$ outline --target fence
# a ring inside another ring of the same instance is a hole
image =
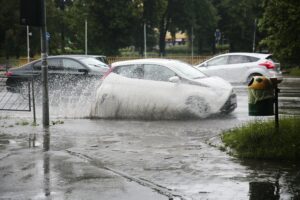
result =
[[[168,56],[162,57],[156,56],[158,57],[153,56],[149,56],[146,58],[158,58],[173,59],[180,60],[189,63],[193,65],[198,64],[212,57],[213,56],[192,56]],[[129,60],[134,59],[140,59],[145,57],[137,56],[117,56],[115,57],[108,57],[108,61],[110,64],[114,62],[121,61]]]
[[[212,57],[213,56],[174,56],[168,56],[162,57],[150,55],[146,58],[159,58],[174,59],[183,61],[189,63],[193,65],[198,64]],[[7,60],[2,58],[2,60],[0,57],[0,71],[5,71],[7,66],[8,68],[13,67],[20,66],[25,64],[28,62],[27,58],[11,59]],[[136,59],[140,59],[145,57],[139,56],[116,56],[112,57],[110,56],[106,58],[108,59],[108,61],[110,64],[114,62],[127,60]],[[37,58],[32,58],[31,61],[35,60]]]
[[[32,107],[32,97],[31,92],[32,88],[31,86],[32,82],[31,81],[27,81],[21,86],[17,88],[11,88],[7,86],[6,85],[6,81],[7,79],[3,76],[0,75],[0,110],[7,111],[31,111]],[[33,105],[34,107],[34,103],[33,101]]]

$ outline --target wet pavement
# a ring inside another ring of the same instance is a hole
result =
[[[32,126],[26,122],[32,122],[31,113],[14,113],[0,112],[0,199],[147,199],[290,199],[300,199],[300,163],[244,160],[235,159],[218,148],[219,136],[223,130],[238,126],[251,120],[262,119],[266,118],[248,117],[247,94],[244,86],[236,87],[238,94],[238,107],[235,113],[197,120],[157,121],[117,120],[95,120],[79,118],[74,116],[69,119],[52,116],[53,124],[50,128],[45,130],[40,126]]]

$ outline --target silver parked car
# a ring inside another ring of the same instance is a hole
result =
[[[277,78],[282,80],[282,74],[280,70],[280,63],[276,62],[271,54],[251,53],[228,53],[226,54],[222,54],[214,57],[206,61],[195,66],[195,67],[203,72],[208,75],[213,76],[218,76],[230,82],[244,82],[248,83],[252,78],[253,76],[257,76],[261,75],[265,76],[269,78]]]
[[[218,113],[229,113],[236,109],[237,103],[235,94],[230,83],[218,77],[208,77],[200,71],[188,64],[177,60],[159,59],[140,59],[136,60],[124,61],[113,63],[109,73],[102,78],[102,82],[97,91],[97,100],[91,112],[91,117],[109,118],[113,117],[128,118],[165,119],[187,117],[205,117],[211,114]]]

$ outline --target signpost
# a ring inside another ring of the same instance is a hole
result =
[[[215,34],[215,45],[219,44],[219,43],[221,39],[221,33],[219,29],[216,29]]]
[[[32,26],[40,27],[41,37],[41,46],[42,74],[42,97],[43,101],[42,105],[43,119],[43,126],[48,127],[49,125],[49,109],[48,86],[48,75],[47,52],[47,42],[50,38],[50,34],[48,33],[47,35],[46,26],[46,9],[45,0],[21,0],[20,3],[20,21],[21,25]]]
[[[42,88],[43,102],[42,106],[43,116],[43,126],[47,127],[48,125],[49,127],[49,107],[48,88],[48,72],[47,53],[47,44],[46,18],[46,9],[45,0],[41,0],[42,17],[41,36],[41,53],[42,67],[41,65],[42,73]],[[49,37],[50,39],[50,34]]]

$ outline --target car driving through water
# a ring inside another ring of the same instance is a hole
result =
[[[180,61],[167,59],[139,59],[113,63],[109,72],[103,76],[102,80],[97,90],[96,100],[91,110],[91,117],[108,118],[124,118],[167,119],[194,117],[205,117],[215,113],[231,113],[237,106],[236,95],[233,91],[231,84],[219,77],[209,77],[200,71],[188,64]]]

